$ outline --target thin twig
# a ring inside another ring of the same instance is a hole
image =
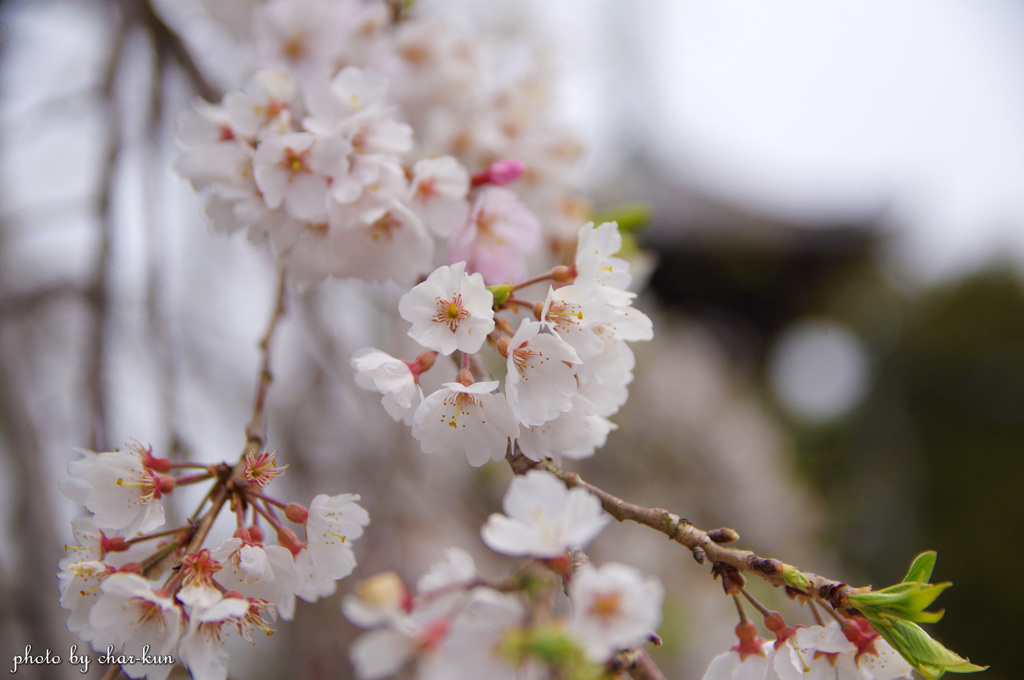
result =
[[[121,118],[116,87],[117,76],[124,52],[127,34],[131,31],[131,23],[122,21],[122,25],[114,32],[115,38],[109,54],[101,90],[107,118],[106,152],[102,168],[96,211],[99,225],[98,244],[93,266],[93,276],[90,285],[90,297],[93,307],[93,326],[87,353],[87,369],[86,382],[88,391],[90,446],[95,451],[107,450],[106,395],[106,345],[109,310],[109,285],[114,224],[113,206],[116,187],[116,174],[122,148],[121,139]]]
[[[246,444],[238,462],[234,466],[226,480],[218,486],[211,496],[211,508],[198,520],[198,526],[185,552],[191,554],[197,552],[205,540],[216,518],[225,504],[236,481],[241,478],[244,471],[246,458],[249,453],[259,453],[265,444],[266,400],[268,390],[273,378],[270,368],[270,360],[272,341],[286,308],[286,276],[283,268],[279,273],[277,290],[273,308],[267,328],[259,343],[261,358],[253,410],[246,431]]]
[[[775,586],[787,586],[807,596],[828,602],[837,609],[849,608],[849,594],[867,591],[867,588],[858,588],[808,572],[801,572],[791,565],[772,558],[763,558],[750,551],[726,547],[715,542],[707,532],[694,526],[687,520],[664,509],[641,506],[622,499],[583,480],[577,473],[565,470],[549,460],[542,462],[532,461],[521,453],[517,452],[506,457],[515,474],[523,474],[532,469],[541,469],[555,475],[569,488],[584,488],[599,499],[605,511],[620,522],[629,520],[649,527],[658,531],[691,550],[701,563],[705,559],[730,566],[740,571],[756,574]],[[785,574],[795,575],[799,573],[808,583],[803,589],[785,581]]]

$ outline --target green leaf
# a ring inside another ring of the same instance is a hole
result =
[[[494,297],[494,302],[493,307],[496,309],[500,307],[511,295],[514,289],[513,284],[508,283],[489,286],[486,288],[491,292]]]
[[[634,201],[617,204],[606,209],[592,216],[593,222],[598,225],[607,222],[617,222],[620,233],[624,235],[641,230],[653,218],[653,209],[650,203],[639,201]]]
[[[942,618],[944,611],[926,611],[943,591],[952,585],[948,582],[937,584],[929,583],[936,560],[936,552],[928,551],[917,556],[901,583],[880,590],[849,594],[849,604],[861,612],[877,633],[881,636],[914,667],[927,678],[936,679],[948,672],[964,673],[981,671],[988,667],[976,665],[948,649],[928,635],[917,623],[933,623]]]
[[[918,555],[911,565],[906,576],[903,580],[904,583],[910,582],[927,583],[930,579],[936,560],[938,554],[934,551],[927,551]]]
[[[984,671],[988,666],[978,666],[953,652],[931,637],[915,623],[901,620],[894,621],[888,625],[877,625],[869,619],[876,631],[915,668],[928,678],[940,678],[945,672],[966,673]]]
[[[810,582],[799,569],[790,565],[785,565],[782,574],[785,581],[788,586],[795,588],[804,592],[808,591],[810,587]]]

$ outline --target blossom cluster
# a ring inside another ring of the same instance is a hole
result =
[[[915,676],[912,666],[870,627],[862,618],[837,616],[837,621],[809,627],[781,627],[774,642],[756,637],[756,628],[752,622],[744,621],[735,628],[740,642],[729,651],[714,658],[704,676],[704,680],[802,680],[912,680]]]
[[[525,258],[544,242],[557,253],[568,242],[588,208],[567,179],[579,146],[548,120],[544,81],[532,70],[498,81],[487,70],[486,40],[463,35],[446,23],[411,10],[396,20],[391,2],[357,0],[274,0],[234,4],[235,13],[212,10],[235,34],[248,34],[257,46],[256,74],[243,90],[229,93],[220,104],[201,103],[182,117],[177,171],[207,195],[206,211],[216,228],[228,231],[246,229],[254,240],[268,239],[293,281],[316,282],[328,276],[409,284],[439,261],[466,261],[492,284],[525,276]],[[549,259],[549,253],[535,253],[535,259]]]
[[[348,575],[356,565],[351,541],[360,537],[370,519],[355,495],[316,496],[308,507],[277,501],[262,493],[268,482],[282,472],[271,453],[247,455],[239,478],[233,480],[231,467],[179,464],[153,456],[150,449],[134,441],[123,450],[100,453],[85,451],[71,464],[60,488],[68,498],[86,507],[90,515],[72,521],[75,542],[59,565],[60,605],[70,611],[68,628],[99,652],[111,647],[136,656],[147,646],[151,655],[176,657],[200,680],[224,680],[229,659],[222,642],[230,630],[249,640],[255,628],[269,632],[273,618],[292,619],[296,597],[312,602],[335,591],[336,581]],[[216,493],[230,493],[238,524],[235,534],[212,550],[193,546],[196,523],[164,530],[163,497],[181,486],[213,479]],[[129,663],[122,668],[131,677],[166,678],[172,666]],[[264,524],[276,534],[277,543],[265,542]],[[170,472],[199,467],[194,474],[175,477]],[[303,525],[306,540],[301,540],[289,524]],[[165,576],[169,560],[180,565]]]
[[[582,489],[568,490],[550,474],[536,470],[514,481],[503,502],[508,515],[492,515],[481,533],[486,544],[500,553],[534,558],[566,581],[570,614],[561,617],[551,612],[552,599],[561,588],[526,571],[502,584],[488,583],[480,576],[470,555],[456,548],[447,549],[445,560],[431,568],[412,589],[391,571],[363,582],[343,603],[344,612],[354,624],[371,630],[356,641],[350,655],[360,680],[378,680],[393,676],[406,667],[414,667],[416,678],[510,678],[579,677],[566,670],[603,666],[621,651],[640,646],[652,638],[660,622],[663,588],[656,579],[643,577],[636,569],[618,563],[571,568],[570,550],[588,545],[608,522],[597,499]]]
[[[626,401],[635,358],[627,342],[652,338],[652,321],[631,304],[629,263],[615,256],[623,244],[616,223],[586,224],[579,231],[576,252],[571,265],[555,267],[547,274],[522,283],[487,286],[480,272],[469,273],[466,261],[438,268],[399,300],[399,314],[411,324],[408,334],[426,349],[413,361],[406,362],[371,347],[358,351],[352,361],[358,385],[379,391],[390,415],[412,425],[412,433],[425,453],[445,452],[464,453],[474,467],[505,457],[511,439],[526,456],[535,460],[562,456],[578,458],[592,455],[614,427],[609,419]],[[454,381],[446,382],[424,398],[419,376],[433,366],[437,354],[449,356],[459,351],[461,368]],[[474,358],[487,342],[502,357],[503,389],[486,373],[485,362]],[[545,297],[532,302],[518,297],[520,289],[542,282],[550,282]],[[524,308],[530,316],[516,318]]]

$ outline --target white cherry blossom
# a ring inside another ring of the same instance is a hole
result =
[[[418,440],[424,453],[449,452],[453,455],[464,453],[472,466],[478,467],[492,460],[501,460],[507,451],[509,438],[518,436],[518,425],[503,395],[494,393],[498,386],[497,380],[464,385],[458,382],[445,383],[441,388],[425,398],[415,412],[412,435]]]
[[[535,470],[513,480],[504,498],[503,506],[506,514],[491,514],[481,532],[484,543],[497,552],[514,556],[527,555],[538,558],[553,558],[561,556],[571,547],[582,548],[589,544],[604,528],[611,519],[604,512],[598,499],[582,488],[568,489],[554,476],[546,472]]]
[[[603,299],[594,291],[585,287],[574,285],[568,285],[557,288],[549,288],[540,316],[540,321],[570,345],[584,362],[601,353],[604,349],[605,341],[603,336],[598,333],[597,329],[611,321],[613,316],[611,309]]]
[[[193,680],[226,680],[229,655],[223,644],[223,628],[239,627],[249,611],[250,603],[243,599],[235,597],[224,597],[208,606],[194,608],[189,615],[188,630],[178,646],[178,657],[191,673]]]
[[[543,325],[530,319],[524,319],[507,347],[507,368],[505,390],[509,406],[521,424],[528,426],[540,425],[554,418],[560,413],[569,410],[577,390],[574,365],[581,363],[579,357],[574,349],[554,333],[542,333]]]
[[[109,575],[100,585],[101,594],[89,613],[89,625],[93,632],[92,643],[94,650],[112,646],[137,657],[147,645],[151,656],[171,655],[181,635],[182,612],[172,597],[161,591],[154,590],[153,585],[143,577],[128,572]],[[170,672],[172,664],[148,665],[134,663],[121,666],[131,679],[145,676],[151,680],[163,680]]]
[[[387,412],[394,420],[412,424],[414,412],[423,399],[422,390],[409,364],[380,350],[367,347],[359,350],[354,354],[350,365],[356,370],[355,379],[357,385],[365,389],[378,391],[382,396],[382,403]]]
[[[442,266],[431,273],[425,281],[419,284],[399,300],[399,314],[413,325],[407,334],[419,343],[444,355],[448,355],[457,350],[469,353],[476,353],[494,328],[493,295],[488,291],[480,274],[466,274],[466,262],[459,262],[450,266]]]
[[[307,547],[311,560],[320,574],[330,579],[340,579],[350,574],[356,563],[352,548],[351,541],[361,536],[364,528],[370,521],[368,513],[356,502],[360,500],[359,494],[343,494],[332,496],[322,494],[315,497],[309,506],[306,521]]]
[[[99,453],[81,450],[81,458],[68,463],[68,476],[60,481],[60,489],[69,499],[84,506],[94,513],[93,521],[98,529],[124,530],[128,536],[150,532],[164,524],[164,509],[160,502],[162,482],[158,475],[144,466],[142,446],[133,441],[128,450]]]
[[[595,228],[592,222],[583,226],[579,231],[575,267],[578,273],[574,284],[600,290],[614,307],[628,306],[635,295],[627,290],[631,282],[628,262],[614,256],[622,248],[622,239],[616,222],[604,223]]]
[[[703,680],[778,680],[778,676],[769,663],[769,658],[774,651],[774,642],[758,639],[757,644],[757,653],[741,653],[735,648],[713,658],[703,677]]]
[[[578,392],[572,399],[571,409],[559,414],[553,419],[540,425],[521,428],[516,443],[523,454],[535,461],[551,458],[557,462],[563,457],[574,459],[586,458],[593,455],[596,449],[605,444],[608,434],[617,427],[605,417],[598,415],[596,406],[586,397]]]
[[[256,598],[274,605],[279,616],[285,620],[291,620],[294,614],[296,593],[299,579],[293,556],[289,550],[279,545],[260,545],[243,542],[240,538],[232,537],[211,553],[212,557],[220,562],[223,568],[217,575],[217,582],[229,591],[236,591],[248,598]]]

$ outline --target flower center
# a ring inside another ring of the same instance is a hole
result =
[[[297,174],[310,174],[312,171],[308,163],[308,158],[310,153],[309,149],[302,151],[296,151],[289,147],[285,149],[284,154],[279,164],[289,175],[288,181],[291,181]]]
[[[621,610],[622,596],[622,592],[605,592],[597,595],[589,611],[590,615],[600,620],[607,625],[618,616]]]
[[[457,294],[450,300],[445,300],[437,297],[437,310],[435,315],[433,321],[445,324],[453,333],[456,331],[461,321],[470,316],[470,312],[464,308],[461,294]]]

